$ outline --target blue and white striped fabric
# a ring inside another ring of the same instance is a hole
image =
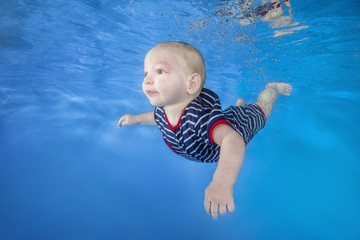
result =
[[[176,126],[172,126],[168,120],[165,112],[164,107],[156,107],[154,113],[155,120],[163,136],[165,143],[176,153],[190,160],[205,162],[215,162],[219,160],[220,146],[213,143],[212,132],[215,127],[221,124],[231,125],[244,139],[247,144],[256,132],[252,134],[253,130],[258,131],[265,125],[265,119],[260,109],[255,105],[246,105],[246,107],[231,107],[223,112],[221,108],[219,97],[211,90],[204,88],[198,97],[193,100],[185,109]],[[246,127],[250,125],[250,130]],[[260,114],[261,116],[255,117]]]
[[[231,106],[227,109],[223,111],[227,121],[229,122],[232,128],[236,131],[242,136],[245,143],[247,145],[256,133],[262,129],[265,125],[266,119],[265,115],[259,106],[255,104],[247,104],[243,106]]]

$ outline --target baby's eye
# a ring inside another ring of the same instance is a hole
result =
[[[163,74],[165,72],[161,69],[157,70],[158,74]]]

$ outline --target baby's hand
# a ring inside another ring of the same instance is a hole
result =
[[[127,114],[120,118],[120,119],[118,123],[118,127],[120,128],[125,125],[132,125],[137,124],[136,117],[137,116],[133,115]]]
[[[205,192],[205,196],[204,205],[205,209],[209,215],[212,215],[213,219],[217,220],[218,216],[218,211],[221,215],[225,215],[227,210],[232,213],[235,209],[233,194],[233,189],[232,185],[229,185],[216,181],[213,180],[206,189]]]

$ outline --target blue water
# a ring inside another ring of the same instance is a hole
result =
[[[284,26],[279,19],[268,22],[257,19],[246,25],[241,23],[241,13],[229,14],[229,8],[237,9],[233,1],[130,1],[92,0],[72,1],[0,0],[0,240],[27,239],[86,239],[251,239],[360,239],[360,148],[358,120],[360,116],[360,2],[356,0],[342,1],[292,1],[293,26]],[[248,146],[245,161],[234,189],[236,212],[214,221],[204,212],[203,205],[204,190],[210,181],[217,164],[202,164],[183,159],[172,153],[164,143],[157,128],[152,126],[136,126],[117,129],[118,118],[127,113],[135,114],[153,110],[141,90],[143,74],[143,59],[147,51],[156,44],[168,40],[186,41],[197,47],[205,56],[208,75],[206,86],[216,91],[221,98],[223,107],[233,104],[239,96],[252,103],[268,81],[286,81],[294,86],[293,96],[279,98],[264,130],[259,133]],[[284,6],[284,21],[288,16],[288,9]]]

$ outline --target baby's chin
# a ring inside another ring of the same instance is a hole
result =
[[[165,106],[157,101],[155,101],[148,97],[149,102],[152,106],[156,107],[160,107]]]
[[[159,101],[159,99],[154,98],[156,97],[148,96],[146,93],[146,95],[148,99],[150,104],[155,107],[159,107],[164,106],[163,102]]]

